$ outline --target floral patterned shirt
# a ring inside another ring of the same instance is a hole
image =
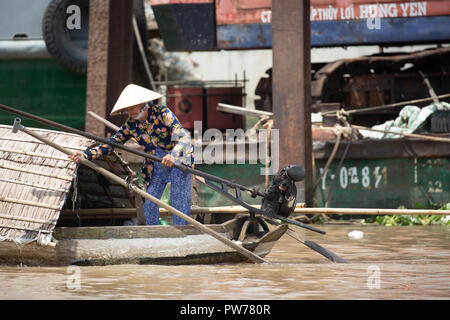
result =
[[[194,163],[192,146],[190,141],[191,137],[189,132],[183,128],[176,116],[165,106],[154,105],[149,107],[147,119],[142,121],[129,119],[124,123],[117,133],[110,138],[111,142],[123,144],[133,137],[140,145],[144,146],[144,151],[150,154],[154,155],[156,148],[160,148],[169,152],[172,156],[177,164],[181,163],[190,166]],[[113,148],[107,144],[95,146],[84,151],[88,160],[96,159],[110,152]],[[150,183],[153,167],[153,162],[150,158],[145,158],[142,170],[142,177],[146,185]]]

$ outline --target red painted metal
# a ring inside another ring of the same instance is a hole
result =
[[[222,130],[227,129],[232,129],[243,128],[243,116],[229,113],[225,113],[217,110],[218,103],[224,103],[237,106],[242,106],[243,94],[241,87],[229,87],[219,88],[207,88],[206,91],[207,117],[207,122],[206,124],[208,128],[214,128]]]
[[[184,87],[168,87],[167,96],[167,105],[169,108],[176,116],[184,128],[188,130],[194,129],[194,121],[203,121],[203,95],[202,88],[193,87],[182,88]]]
[[[229,129],[243,128],[243,117],[239,115],[221,112],[217,110],[218,103],[224,103],[238,106],[242,106],[243,96],[243,92],[241,87],[213,87],[209,88],[199,87],[177,87],[169,86],[167,93],[167,106],[171,109],[185,129],[189,130],[194,129],[194,121],[202,121],[202,129],[214,128],[222,130]]]
[[[396,0],[311,0],[311,21],[344,20],[354,20],[371,18],[375,17],[384,18],[396,18],[428,16],[443,16],[450,15],[450,0],[444,0],[418,1]],[[244,24],[260,24],[272,22],[272,0],[216,0],[216,11],[217,25]]]
[[[174,4],[191,4],[208,3],[212,3],[215,1],[213,0],[150,0],[152,1],[146,0],[153,6],[159,5]]]

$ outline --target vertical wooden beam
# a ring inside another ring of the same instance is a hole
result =
[[[90,0],[89,15],[88,61],[87,80],[86,118],[85,119],[85,131],[100,136],[104,136],[106,127],[87,115],[87,111],[91,111],[104,118],[106,117],[107,78],[108,61],[107,56],[109,29],[109,1],[99,0]]]
[[[113,0],[90,0],[89,17],[89,42],[87,82],[86,123],[85,130],[90,133],[101,136],[105,136],[105,126],[88,115],[88,111],[92,111],[104,118],[109,119],[109,114],[114,104],[124,87],[131,82],[132,51],[133,37],[132,25],[133,7],[133,1]],[[119,117],[114,117],[109,120],[118,125],[122,124],[123,119]]]
[[[107,106],[107,119],[118,126],[121,126],[126,119],[126,116],[118,116],[110,117],[109,115],[120,94],[125,87],[132,82],[133,46],[134,37],[133,28],[133,0],[110,0],[110,15],[109,36],[108,59],[108,83]]]
[[[311,122],[311,93],[310,24],[310,0],[272,0],[272,42],[273,62],[272,79],[274,123],[274,128],[279,130],[279,169],[290,164],[299,164],[304,167],[306,174],[305,180],[300,184],[299,197],[298,201],[304,201],[309,208],[313,205],[312,179],[312,145]],[[303,193],[304,199],[300,199]]]

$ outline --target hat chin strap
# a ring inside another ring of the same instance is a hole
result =
[[[146,111],[149,107],[148,103],[145,103],[144,107],[142,108],[140,112],[136,117],[135,119],[140,121]]]

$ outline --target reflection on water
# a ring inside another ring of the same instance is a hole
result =
[[[335,264],[285,234],[267,257],[269,264],[236,264],[173,266],[131,265],[84,267],[69,269],[65,267],[12,267],[0,266],[0,299],[210,299],[260,299],[264,300],[301,299],[450,299],[450,226],[396,227],[341,225],[326,225],[321,227],[328,235],[321,235],[308,231],[302,232],[307,237],[348,260],[352,264]],[[348,234],[352,230],[364,231],[364,239],[349,239]]]

